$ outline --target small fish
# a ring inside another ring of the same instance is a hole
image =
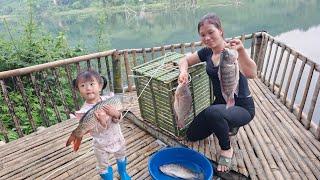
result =
[[[203,180],[204,178],[203,173],[200,173],[194,172],[191,170],[181,165],[177,164],[166,164],[159,167],[160,171],[165,174],[172,177],[184,179],[189,180]]]
[[[226,48],[221,52],[220,56],[219,69],[218,73],[220,81],[221,91],[224,98],[226,102],[226,106],[227,110],[230,107],[234,106],[235,102],[234,98],[234,94],[238,94],[239,71],[238,58],[238,52],[235,50]]]
[[[175,92],[174,105],[174,109],[176,120],[177,125],[180,129],[184,127],[185,126],[185,122],[189,115],[192,107],[192,99],[191,92],[187,84],[179,84]]]
[[[93,129],[98,122],[95,115],[94,114],[95,111],[102,108],[102,107],[106,105],[110,105],[114,106],[117,110],[121,110],[122,108],[122,104],[121,97],[119,96],[114,96],[98,103],[88,111],[85,114],[80,120],[78,125],[76,129],[72,131],[72,132],[67,141],[66,146],[68,146],[73,142],[74,147],[73,145],[74,152],[78,150],[80,146],[82,138],[87,132]]]

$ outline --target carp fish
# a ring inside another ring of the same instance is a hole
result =
[[[167,175],[175,178],[179,178],[189,180],[200,180],[204,179],[203,173],[199,172],[192,171],[192,170],[179,164],[172,164],[174,163],[170,164],[161,165],[159,168],[161,172]]]
[[[177,125],[180,129],[184,127],[185,126],[185,122],[189,115],[192,107],[192,99],[191,92],[188,86],[188,84],[182,84],[182,83],[178,85],[175,92],[174,105],[174,109],[176,120]]]
[[[238,89],[239,89],[238,85],[239,79],[239,73],[238,56],[238,52],[235,50],[226,48],[221,52],[220,56],[219,69],[218,74],[220,82],[221,90],[223,96],[226,102],[226,107],[227,109],[235,105],[234,94],[238,94]]]
[[[78,125],[76,129],[73,130],[66,143],[66,146],[69,146],[72,142],[74,151],[78,150],[80,146],[82,138],[87,132],[91,130],[95,127],[96,123],[99,123],[94,113],[96,110],[100,109],[104,106],[107,105],[111,105],[117,109],[118,110],[122,110],[122,98],[124,97],[118,96],[114,96],[112,97],[107,99],[103,101],[101,101],[95,105],[89,110],[88,110],[80,120]]]

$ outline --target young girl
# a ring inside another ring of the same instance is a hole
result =
[[[98,122],[93,130],[89,131],[93,138],[93,142],[94,152],[97,159],[97,168],[102,179],[105,180],[113,180],[113,172],[112,168],[109,164],[109,157],[112,152],[117,160],[118,171],[122,180],[129,180],[130,178],[126,171],[125,143],[123,135],[120,128],[119,122],[121,117],[121,113],[114,106],[108,105],[98,110],[94,113],[97,118]],[[100,96],[101,91],[106,87],[106,82],[96,71],[92,70],[87,70],[79,73],[73,83],[74,88],[78,90],[81,96],[85,101],[80,110],[75,112],[75,115],[78,120],[89,110],[97,103],[113,96],[113,93],[108,96]]]

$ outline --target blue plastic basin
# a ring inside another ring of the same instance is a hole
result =
[[[166,164],[175,163],[179,164],[184,165],[187,167],[196,167],[193,169],[197,169],[197,172],[202,172],[204,176],[204,179],[207,180],[212,179],[213,175],[213,170],[210,162],[209,161],[205,156],[198,152],[191,149],[180,147],[175,147],[171,148],[166,148],[159,151],[152,155],[148,163],[149,172],[152,178],[156,180],[172,180],[177,179],[166,175],[160,171],[159,167],[162,165]]]

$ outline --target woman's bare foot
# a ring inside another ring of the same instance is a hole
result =
[[[231,161],[233,156],[233,148],[231,147],[230,149],[226,150],[221,150],[220,155],[221,156],[225,157],[225,160],[230,161],[230,162],[226,162],[226,163],[230,163],[231,164]],[[225,172],[230,170],[228,166],[218,164],[217,171],[221,172]]]

